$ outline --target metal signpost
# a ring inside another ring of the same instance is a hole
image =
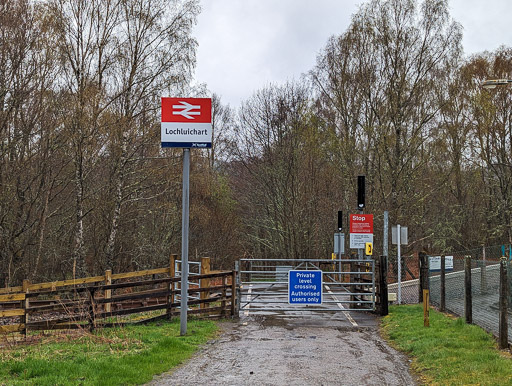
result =
[[[342,271],[342,266],[341,259],[342,261],[342,256],[345,252],[345,236],[343,232],[343,212],[338,210],[338,231],[334,235],[334,253],[338,260],[338,271]]]
[[[385,258],[385,262],[387,268],[388,264],[388,229],[389,217],[389,213],[388,211],[384,211],[383,224],[383,255]]]
[[[397,253],[398,275],[398,304],[401,304],[401,245],[406,245],[408,242],[408,227],[402,227],[398,224],[397,226],[392,226],[392,244],[397,244]]]
[[[211,120],[211,98],[171,98],[161,97],[161,147],[183,148],[183,183],[182,206],[182,242],[181,265],[181,293],[180,316],[180,335],[185,335],[187,331],[188,287],[188,270],[189,212],[189,185],[190,163],[190,148],[211,148],[212,129]]]
[[[341,228],[339,228],[339,232],[334,233],[334,247],[333,260],[337,258],[338,264],[338,271],[341,272],[342,270],[342,256],[345,252],[345,236],[343,232],[341,232]],[[340,276],[340,281],[341,279],[341,274],[339,274]]]

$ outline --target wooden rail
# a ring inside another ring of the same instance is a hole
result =
[[[98,327],[130,323],[130,320],[111,320],[120,316],[163,310],[161,315],[151,315],[141,320],[148,320],[165,317],[170,318],[179,314],[180,278],[175,276],[174,265],[176,255],[171,255],[170,267],[126,273],[112,274],[108,270],[104,276],[100,276],[34,284],[24,281],[23,286],[4,289],[0,297],[0,333],[22,332],[26,335],[31,330],[73,329],[80,328],[92,330]],[[205,273],[189,276],[189,281],[198,285],[189,288],[187,293],[198,297],[188,301],[189,307],[188,313],[214,317],[234,316],[236,307],[236,271],[212,272],[208,268]]]
[[[30,291],[37,291],[47,289],[53,290],[64,287],[105,282],[106,280],[107,272],[104,276],[98,276],[92,277],[71,279],[53,282],[30,284],[26,287]],[[111,274],[111,280],[127,279],[160,274],[168,274],[171,270],[168,268],[158,268],[160,269],[147,270],[124,273],[116,274]],[[0,294],[9,294],[23,292],[23,286],[15,286],[17,287],[0,288]]]

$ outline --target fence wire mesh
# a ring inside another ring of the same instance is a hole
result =
[[[461,317],[465,316],[465,257],[470,256],[471,265],[472,322],[497,336],[499,331],[499,297],[500,275],[500,256],[508,256],[508,309],[509,315],[508,320],[509,342],[512,337],[512,317],[510,313],[512,309],[511,293],[512,279],[511,264],[512,248],[508,246],[493,246],[445,254],[445,303],[446,311]],[[429,273],[430,301],[433,306],[441,307],[440,257],[431,256]]]
[[[418,256],[401,256],[401,268],[400,272],[401,280],[401,304],[415,304],[419,302],[419,267]],[[391,295],[392,299],[396,298],[397,300],[393,300],[394,303],[398,303],[398,276],[399,269],[397,255],[388,257],[388,291]]]

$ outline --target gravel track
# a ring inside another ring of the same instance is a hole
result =
[[[315,319],[290,321],[273,316],[259,317],[255,316],[235,322],[224,322],[221,326],[223,331],[218,339],[210,343],[191,360],[173,372],[158,376],[148,385],[338,385],[414,385],[415,381],[409,372],[407,358],[390,347],[380,338],[376,323],[357,327],[342,325],[327,326],[323,323],[316,323]]]

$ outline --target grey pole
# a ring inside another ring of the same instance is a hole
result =
[[[187,333],[187,320],[188,298],[188,274],[189,270],[188,257],[189,225],[189,185],[190,163],[190,149],[185,148],[183,152],[183,182],[182,205],[182,241],[181,264],[181,298],[180,321],[180,335],[182,336]]]
[[[388,211],[384,211],[383,228],[383,254],[386,266],[387,266],[388,262],[388,247],[389,249],[388,241],[389,235],[388,237],[389,225],[389,213]]]
[[[340,279],[339,278],[340,283],[342,281],[341,277],[342,265],[342,253],[341,251],[345,249],[342,246],[343,241],[342,236],[342,229],[340,228],[338,232],[338,243],[339,247],[338,256],[339,262],[338,266],[338,270],[340,273],[338,274]]]
[[[397,226],[397,253],[398,273],[398,304],[401,304],[401,236],[401,227],[398,223]]]

